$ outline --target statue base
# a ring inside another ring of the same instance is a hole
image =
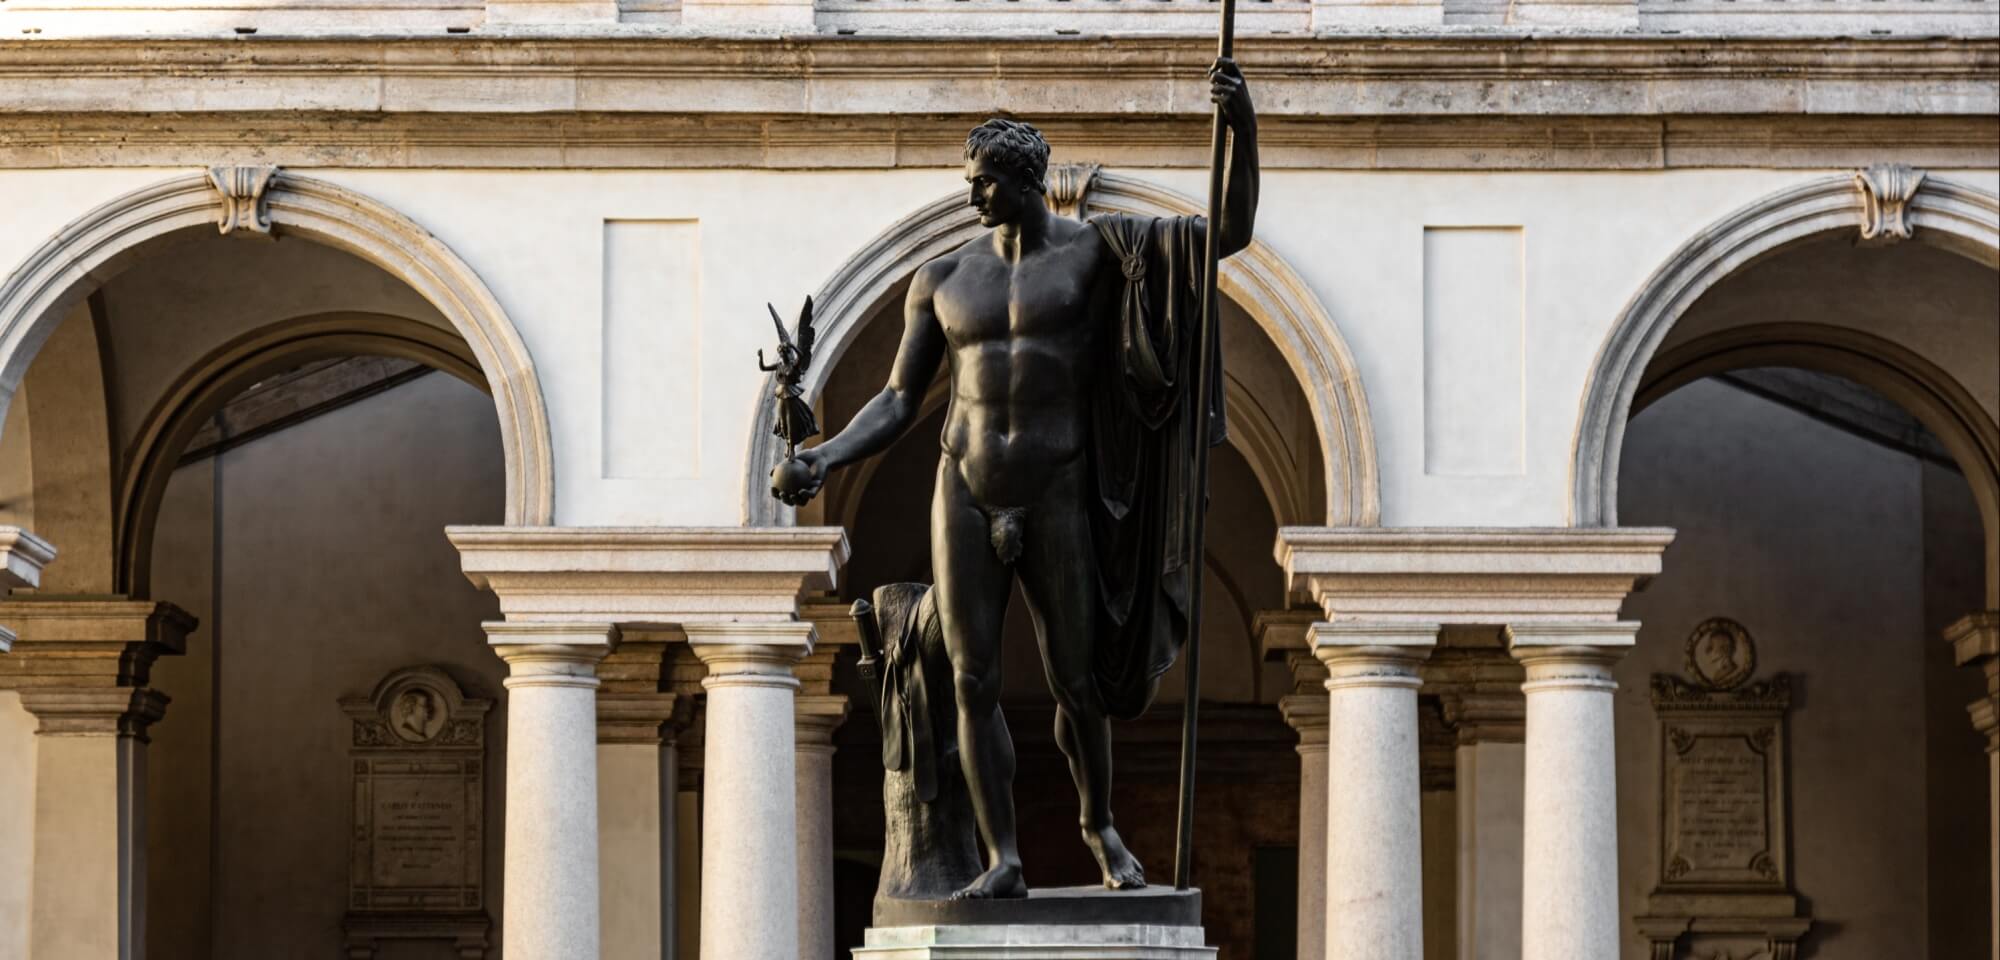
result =
[[[1133,891],[1113,891],[1098,887],[1070,887],[1032,890],[1026,899],[969,901],[926,901],[877,898],[873,926],[866,932],[864,945],[853,950],[854,960],[1144,960],[1214,960],[1217,949],[1205,945],[1199,891],[1154,887]]]

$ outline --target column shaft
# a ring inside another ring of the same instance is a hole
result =
[[[702,960],[754,960],[800,956],[798,913],[797,764],[794,701],[798,684],[790,666],[811,651],[812,625],[787,622],[684,624],[692,648],[707,666],[702,861],[701,948]]]
[[[1513,629],[1512,653],[1525,667],[1526,726],[1524,768],[1521,953],[1523,960],[1598,960],[1619,955],[1619,877],[1617,865],[1616,794],[1611,666],[1631,643],[1637,623],[1594,623],[1590,624],[1539,624]]]
[[[832,805],[832,760],[835,750],[830,737],[847,713],[847,697],[838,695],[799,697],[797,705],[796,729],[799,896],[798,911],[801,960],[834,960],[838,954],[834,925],[834,883]]]
[[[1325,955],[1327,838],[1326,825],[1328,795],[1327,696],[1296,694],[1281,698],[1280,708],[1289,724],[1299,733],[1300,741],[1296,749],[1300,759],[1299,819],[1298,829],[1297,956],[1317,960]]]
[[[1317,624],[1313,634],[1314,651],[1328,667],[1328,742],[1327,753],[1325,957],[1329,960],[1422,960],[1421,816],[1416,693],[1419,684],[1416,669],[1435,641],[1436,625],[1348,624]]]
[[[508,691],[503,949],[505,956],[558,960],[599,960],[601,946],[595,665],[615,647],[617,629],[608,624],[488,623],[490,643],[509,666]]]

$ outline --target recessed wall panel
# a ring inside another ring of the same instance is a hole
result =
[[[1430,475],[1511,476],[1525,473],[1525,331],[1523,237],[1519,227],[1425,227],[1423,239],[1423,274],[1425,471]]]
[[[693,477],[699,474],[700,423],[699,225],[693,220],[611,220],[604,223],[603,250],[602,381],[603,412],[602,475],[612,478],[665,479]]]

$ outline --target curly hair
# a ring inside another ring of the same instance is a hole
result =
[[[1037,129],[1028,123],[1001,118],[994,118],[973,129],[966,139],[965,159],[972,160],[984,157],[1023,176],[1040,191],[1046,192],[1046,173],[1050,147]]]

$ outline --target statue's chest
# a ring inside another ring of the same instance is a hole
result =
[[[934,300],[938,318],[949,341],[957,345],[1011,338],[1073,335],[1083,326],[1090,307],[1089,264],[1078,262],[1048,262],[1024,264],[1011,268],[997,261],[957,272],[938,290]]]

